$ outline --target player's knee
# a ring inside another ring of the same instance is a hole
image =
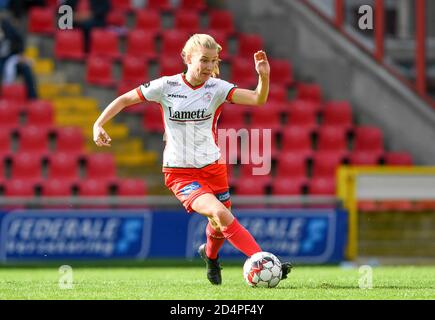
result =
[[[227,208],[223,207],[218,207],[220,208],[215,208],[212,212],[213,220],[217,223],[218,227],[219,228],[223,226],[226,226],[231,219],[232,221],[232,215],[230,211]]]
[[[221,231],[220,228],[219,224],[212,218],[209,218],[209,221],[211,226],[215,231],[219,232]]]

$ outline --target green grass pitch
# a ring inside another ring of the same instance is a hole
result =
[[[284,280],[275,288],[251,288],[246,285],[242,276],[242,263],[223,263],[223,285],[214,287],[207,281],[204,266],[194,262],[179,261],[178,266],[175,262],[157,263],[144,263],[127,266],[106,267],[102,265],[90,266],[70,264],[72,268],[72,289],[61,288],[59,282],[62,276],[59,272],[59,265],[46,267],[0,267],[0,300],[17,299],[35,299],[90,300],[98,299],[131,300],[147,299],[163,300],[285,300],[350,299],[354,300],[373,299],[381,300],[388,299],[435,299],[435,266],[400,266],[394,267],[384,266],[372,267],[372,289],[360,289],[363,275],[358,268],[342,268],[338,266],[295,266],[288,279]]]

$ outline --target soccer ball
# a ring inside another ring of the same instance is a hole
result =
[[[258,252],[247,259],[244,264],[243,271],[244,278],[248,285],[254,287],[265,287],[272,288],[277,286],[281,279],[282,273],[282,268],[281,263],[277,257],[271,253],[267,252]]]

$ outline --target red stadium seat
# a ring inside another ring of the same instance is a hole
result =
[[[269,88],[269,93],[268,100],[269,102],[273,101],[277,101],[282,102],[287,101],[288,97],[287,89],[284,85],[278,84],[271,84]]]
[[[295,152],[282,152],[278,160],[276,172],[276,177],[286,177],[297,178],[298,180],[302,180],[306,179],[307,169],[306,157],[303,154]]]
[[[121,81],[118,86],[117,88],[118,96],[119,96],[138,87],[139,86],[135,84],[130,82],[123,82]],[[134,110],[136,110],[136,108],[132,108],[133,106],[128,107],[130,108],[123,109],[127,112],[130,112]],[[141,111],[140,113],[142,113]]]
[[[291,126],[285,128],[282,134],[282,139],[281,143],[282,147],[281,146],[282,151],[289,151],[296,152],[306,157],[310,157],[313,153],[311,135],[311,130],[304,126]]]
[[[378,165],[380,161],[380,156],[379,152],[375,151],[371,151],[357,150],[358,151],[353,151],[349,156],[349,163],[353,165]]]
[[[255,177],[246,177],[242,179],[237,179],[239,180],[235,182],[235,193],[238,195],[264,195],[266,191],[266,184],[259,180],[263,180],[261,178]]]
[[[4,183],[5,190],[5,194],[7,197],[14,196],[27,197],[31,197],[35,195],[35,181],[24,179],[13,179],[9,180],[5,180]]]
[[[135,29],[139,29],[145,32],[154,38],[157,34],[158,36],[162,31],[162,26],[161,17],[158,11],[154,10],[141,10],[136,12],[136,22]]]
[[[170,0],[148,0],[147,3],[147,9],[162,11],[168,12],[173,10],[173,7]]]
[[[258,80],[258,76],[256,72],[253,64],[252,57],[248,58],[234,57],[231,65],[231,69],[230,82],[235,84],[242,88],[254,88],[257,84]]]
[[[85,152],[85,139],[82,130],[78,127],[65,127],[61,128],[56,128],[55,132],[56,140],[56,146],[55,148],[56,152],[60,152],[65,153],[80,155]]]
[[[27,113],[26,111],[27,117],[27,125],[33,125],[49,127],[53,125],[54,121],[53,108],[54,110],[52,103],[48,101],[42,100],[36,100],[30,101],[27,105]]]
[[[247,109],[239,105],[233,105],[227,103],[223,105],[224,107],[219,119],[219,128],[233,128],[237,129],[246,127],[246,115]]]
[[[282,127],[281,123],[280,118],[281,113],[277,110],[269,109],[264,107],[262,108],[252,108],[250,114],[251,121],[250,126],[251,129],[255,128],[264,129],[271,129],[273,133],[280,131]]]
[[[144,179],[121,179],[116,182],[117,190],[117,195],[120,196],[143,196],[147,194],[147,185]]]
[[[360,151],[368,151],[377,152],[379,156],[384,152],[383,137],[383,133],[379,128],[371,126],[359,126],[354,131],[354,146],[353,150]]]
[[[338,166],[342,163],[343,159],[341,152],[322,151],[318,151],[313,155],[313,159],[312,176],[315,177],[325,177],[330,178],[335,177]]]
[[[157,51],[155,45],[155,39],[154,35],[145,30],[139,29],[132,29],[128,34],[127,39],[126,56],[134,56],[141,59],[146,61],[153,60],[157,58]]]
[[[265,49],[264,48],[264,46],[262,37],[256,34],[253,34],[241,33],[238,38],[238,50],[237,52],[239,57],[245,57],[251,59],[251,65],[252,63],[253,56],[257,51]]]
[[[249,131],[249,154],[252,160],[250,161],[257,163],[260,161],[270,161],[267,157],[271,156],[271,159],[276,159],[279,155],[279,151],[277,147],[276,134],[277,130],[272,129],[270,132],[265,131],[265,129],[271,129],[269,128],[255,128],[251,127]],[[258,130],[252,130],[256,129]]]
[[[149,132],[154,132],[163,133],[165,129],[164,130],[164,125],[162,115],[162,111],[160,106],[155,104],[150,104],[145,107],[144,112],[144,118],[143,122],[145,130]]]
[[[59,1],[57,0],[45,0],[45,2],[46,6],[51,8],[53,9],[57,9],[59,5]]]
[[[264,187],[269,184],[270,184],[271,180],[271,176],[270,172],[266,172],[267,168],[268,169],[266,164],[262,163],[258,164],[254,164],[252,159],[251,158],[250,163],[242,163],[242,161],[240,161],[239,168],[240,168],[239,177],[240,179],[253,178],[257,179],[258,183],[263,185]],[[262,160],[267,161],[267,158]]]
[[[275,195],[302,195],[303,193],[303,188],[306,182],[306,179],[300,179],[293,177],[284,177],[278,176],[273,180],[272,185],[272,194]]]
[[[19,140],[19,144],[18,151],[21,152],[26,152],[33,153],[41,155],[47,154],[49,151],[49,132],[48,128],[43,127],[39,126],[25,126],[27,127],[22,127],[18,129]]]
[[[12,158],[11,177],[14,179],[27,179],[35,181],[41,179],[42,172],[42,168],[41,157],[39,154],[35,154],[26,152],[20,153],[15,153]]]
[[[112,10],[107,14],[106,21],[107,26],[124,27],[127,23],[127,18],[124,11],[123,13],[123,11]]]
[[[320,116],[322,109],[323,111],[322,105],[321,103],[313,100],[296,99],[292,99],[288,104],[288,108],[302,109],[309,110],[309,111],[314,113],[316,116]]]
[[[72,196],[72,194],[73,182],[68,179],[49,179],[41,182],[41,194],[42,196],[51,197],[63,197]]]
[[[84,197],[99,196],[108,196],[109,194],[109,185],[107,181],[99,179],[87,179],[80,181],[78,184],[78,193],[79,195]]]
[[[270,66],[271,70],[270,78],[272,83],[278,83],[287,86],[291,86],[294,82],[292,65],[286,60],[284,59],[269,59]]]
[[[12,129],[18,127],[20,124],[20,112],[19,108],[16,107],[16,103],[10,101],[4,100],[0,100],[0,128],[7,129]]]
[[[207,9],[207,5],[205,1],[206,0],[181,0],[180,4],[179,5],[179,9],[186,10],[195,11],[199,12],[203,11]]]
[[[74,29],[72,30],[67,30],[57,31],[55,35],[55,43],[54,52],[56,59],[61,60],[74,60],[81,61],[85,58],[84,43],[84,36],[82,31],[78,29]]]
[[[3,155],[4,156],[8,154],[12,151],[11,146],[12,148],[12,139],[11,130],[2,126],[0,126],[0,159],[3,159]],[[0,166],[3,170],[3,166],[0,161]]]
[[[280,114],[280,115],[284,115],[287,116],[287,111],[288,113],[289,109],[286,102],[273,100],[271,101],[269,100],[260,108],[268,110],[272,112],[276,112]],[[253,109],[251,106],[250,110],[255,110],[256,108],[254,107]],[[284,119],[287,121],[287,118]]]
[[[385,165],[404,166],[411,166],[413,165],[413,161],[412,156],[410,153],[406,152],[386,152],[383,156],[383,160]]]
[[[300,99],[304,100],[308,100],[320,103],[322,100],[322,92],[321,88],[318,84],[310,83],[299,83],[297,86],[297,98]]]
[[[162,36],[161,51],[164,55],[160,58],[171,57],[175,56],[180,60],[179,56],[186,42],[190,36],[188,32],[180,30],[170,29],[171,30],[166,30],[162,32]]]
[[[9,100],[14,102],[23,104],[26,103],[28,96],[27,98],[27,93],[25,85],[22,83],[14,83],[10,84],[4,85],[2,87],[2,98],[6,100]]]
[[[115,60],[120,59],[121,55],[119,51],[119,41],[117,33],[113,31],[104,29],[92,29],[90,37],[91,37],[90,48],[90,55],[95,56],[102,57]]]
[[[57,152],[52,154],[48,157],[48,179],[58,179],[67,180],[71,182],[75,181],[79,179],[79,167],[78,156],[70,153]]]
[[[123,12],[129,12],[133,11],[133,6],[132,8],[131,0],[111,0],[111,8],[113,11],[125,13]]]
[[[183,72],[186,68],[186,67],[183,63],[182,59],[178,56],[172,57],[168,56],[164,56],[159,59],[160,70],[159,72],[160,76],[169,76],[177,74]]]
[[[112,180],[116,178],[116,167],[115,160],[113,155],[109,153],[96,153],[92,154],[89,154],[84,157],[86,164],[86,177],[89,179]]]
[[[323,119],[322,123],[323,125],[344,127],[347,131],[353,128],[352,110],[350,104],[346,101],[337,101],[335,102],[330,102],[326,103],[322,111]]]
[[[107,59],[99,57],[92,57],[87,60],[86,81],[90,84],[106,87],[111,87],[115,85],[115,81],[113,77],[112,68],[112,62]]]
[[[194,11],[188,10],[177,10],[174,15],[174,25],[177,30],[182,30],[190,33],[191,34],[197,33],[201,26],[200,23],[200,17],[198,13]]]
[[[123,60],[122,69],[122,77],[121,81],[132,84],[132,88],[139,86],[139,85],[148,81],[148,67],[146,62],[142,59],[135,56],[125,56]]]
[[[303,126],[310,130],[316,130],[318,125],[317,118],[318,112],[317,110],[318,106],[316,103],[306,102],[308,101],[295,100],[289,104],[289,119],[290,125],[297,126]]]
[[[326,126],[320,126],[317,132],[318,139],[317,140],[317,150],[322,151],[330,151],[341,152],[343,156],[346,156],[347,150],[348,149],[347,142],[347,136],[344,127]]]
[[[311,195],[319,195],[332,196],[336,194],[336,186],[335,177],[313,177],[309,182],[308,189],[308,193]]]
[[[54,29],[55,23],[55,14],[51,8],[36,7],[32,7],[29,11],[29,32],[34,33],[50,35],[54,34],[55,28]]]
[[[213,29],[217,29],[223,31],[228,35],[233,35],[235,32],[235,30],[233,18],[231,11],[223,10],[211,10],[208,15],[209,19],[209,23],[208,28]]]

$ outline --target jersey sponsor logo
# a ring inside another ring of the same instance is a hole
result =
[[[197,181],[195,181],[187,185],[180,190],[180,193],[185,196],[187,196],[191,194],[194,191],[202,187],[201,186]]]
[[[230,199],[230,195],[229,191],[227,191],[222,193],[216,194],[217,199],[222,202],[224,202]]]
[[[169,119],[174,121],[178,121],[199,120],[205,120],[210,119],[212,115],[210,114],[205,114],[205,113],[207,109],[206,108],[193,111],[173,111],[173,108],[169,107]]]
[[[181,86],[181,84],[177,81],[173,81],[167,80],[167,84],[171,86]]]
[[[173,98],[178,98],[187,99],[187,96],[186,95],[176,94],[168,94],[168,97]]]
[[[216,86],[216,83],[211,83],[213,84],[205,84],[204,88],[207,89],[212,88]]]
[[[146,88],[148,88],[150,86],[150,82],[148,82],[142,85]]]

